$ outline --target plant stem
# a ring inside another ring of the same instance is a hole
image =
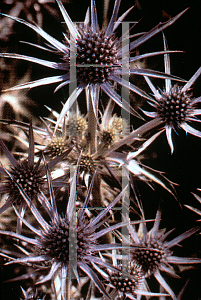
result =
[[[90,92],[88,87],[87,93],[88,111],[88,131],[90,139],[89,150],[90,155],[92,155],[95,151],[96,153],[97,147],[97,122],[91,97]],[[98,114],[97,110],[96,112],[96,116]]]

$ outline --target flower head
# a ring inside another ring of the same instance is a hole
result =
[[[127,275],[123,274],[121,270],[114,272],[111,273],[109,277],[109,280],[110,282],[120,293],[128,295],[131,294],[131,295],[135,295],[136,291],[138,291],[141,287],[143,283],[144,279],[144,275],[142,271],[141,272],[141,267],[136,265],[135,263],[131,263],[130,270],[130,276],[125,276]]]
[[[37,250],[39,252],[47,257],[51,258],[60,263],[64,264],[68,264],[70,259],[70,254],[72,259],[74,255],[74,261],[77,255],[77,261],[81,261],[83,257],[84,257],[92,252],[92,248],[96,245],[95,241],[93,239],[94,229],[89,226],[88,220],[83,217],[81,219],[79,213],[78,215],[76,229],[70,229],[71,225],[69,221],[66,217],[63,218],[59,215],[57,220],[51,221],[49,228],[45,231],[44,231],[39,239],[39,246]],[[71,241],[77,239],[76,252]]]
[[[175,256],[171,248],[178,246],[180,242],[189,237],[195,233],[199,231],[199,228],[194,228],[189,230],[169,241],[166,241],[167,236],[174,230],[165,233],[165,229],[159,229],[160,222],[161,216],[161,212],[162,211],[158,210],[156,216],[154,224],[150,231],[147,230],[145,223],[141,223],[138,233],[133,226],[129,226],[129,230],[132,240],[133,245],[137,245],[141,247],[131,250],[133,260],[142,267],[142,271],[148,276],[153,275],[159,283],[168,293],[173,299],[177,299],[173,291],[162,276],[161,271],[166,273],[171,276],[176,277],[176,274],[172,265],[187,264],[194,264],[201,263],[201,261],[199,258],[195,258],[179,257]]]
[[[127,259],[125,266],[125,260],[123,269],[122,266],[123,255],[118,255],[114,250],[112,254],[113,265],[115,266],[116,270],[108,270],[107,274],[103,272],[101,273],[107,282],[107,286],[113,290],[110,294],[114,299],[123,299],[126,297],[135,300],[139,298],[139,296],[150,296],[148,297],[154,296],[158,297],[162,296],[166,296],[168,294],[150,292],[147,288],[145,281],[145,274],[142,269],[142,266],[135,262]]]
[[[61,1],[56,0],[64,19],[68,32],[64,35],[65,39],[63,43],[54,38],[39,27],[19,18],[11,17],[10,18],[24,24],[32,29],[47,41],[50,47],[34,46],[47,51],[53,52],[61,54],[62,62],[54,62],[18,54],[12,54],[6,53],[0,54],[0,57],[7,57],[25,60],[32,62],[54,69],[62,70],[66,74],[41,79],[16,86],[12,89],[30,88],[41,85],[62,82],[57,86],[56,90],[74,81],[78,80],[78,86],[70,96],[63,108],[57,121],[57,128],[58,125],[84,88],[89,87],[90,94],[93,105],[94,113],[97,117],[98,111],[98,94],[100,89],[115,101],[118,105],[136,115],[135,110],[114,90],[112,81],[128,88],[143,97],[150,99],[150,96],[138,87],[121,78],[121,75],[129,73],[126,68],[128,61],[126,58],[132,51],[152,37],[176,21],[184,12],[179,14],[165,23],[161,23],[151,30],[130,43],[130,47],[122,46],[122,40],[126,40],[126,33],[124,33],[120,39],[115,36],[115,32],[126,15],[131,11],[132,7],[117,20],[121,0],[116,0],[114,6],[112,15],[109,23],[106,28],[99,29],[95,0],[91,0],[91,17],[88,10],[83,24],[75,25],[70,18]],[[175,77],[158,72],[157,71],[134,68],[129,70],[130,74],[144,75],[162,78],[170,78],[175,79]],[[163,51],[136,56],[129,59],[134,62],[142,58],[164,53]],[[70,68],[74,69],[74,77],[70,79]]]
[[[106,149],[127,135],[128,135],[130,130],[128,122],[125,118],[119,117],[115,114],[112,114],[113,106],[113,105],[110,100],[103,114],[101,119],[101,123],[99,124],[100,130],[99,135],[99,139],[100,147],[104,149]]]
[[[31,202],[37,199],[38,196],[45,187],[46,183],[45,176],[47,167],[50,168],[54,167],[70,150],[65,150],[60,157],[55,157],[50,163],[46,165],[42,165],[42,156],[35,161],[34,141],[32,123],[29,126],[29,137],[28,146],[29,144],[28,153],[28,158],[25,158],[17,160],[9,150],[2,140],[0,140],[0,147],[9,161],[11,165],[9,169],[6,169],[4,166],[0,167],[0,173],[5,176],[5,180],[1,184],[0,189],[0,193],[9,195],[6,202],[0,209],[0,213],[4,212],[7,208],[13,205],[19,206],[19,210],[23,215],[28,203],[25,202],[19,187],[23,190]]]
[[[97,26],[96,30],[95,34],[92,28],[88,24],[83,26],[79,25],[78,29],[80,36],[77,40],[77,65],[79,65],[77,72],[77,79],[79,83],[94,84],[101,84],[109,80],[109,76],[115,71],[110,67],[117,65],[119,63],[117,58],[120,46],[120,44],[117,39],[115,39],[113,35],[107,35],[105,30],[98,30]],[[84,66],[88,64],[93,66],[88,67]],[[95,64],[99,65],[95,69],[94,64]],[[100,65],[103,66],[100,69]]]
[[[25,203],[21,194],[19,190],[16,185],[16,183],[22,188],[31,200],[36,199],[44,183],[45,168],[40,166],[41,158],[36,164],[34,161],[34,149],[33,132],[32,125],[30,125],[29,132],[29,145],[28,158],[21,161],[16,160],[12,153],[8,149],[1,139],[0,142],[0,146],[6,156],[9,160],[12,165],[9,170],[4,169],[2,166],[0,170],[2,174],[4,174],[6,178],[5,182],[1,186],[0,193],[7,193],[8,197],[7,202],[1,207],[0,212],[1,213],[13,204],[23,206]]]
[[[156,110],[155,112],[151,112],[143,111],[147,116],[157,119],[161,119],[163,121],[166,132],[167,139],[172,153],[173,153],[174,149],[172,138],[172,130],[176,130],[181,127],[185,132],[201,138],[201,132],[191,127],[188,123],[193,121],[196,122],[200,122],[200,120],[196,117],[201,114],[201,110],[196,107],[197,103],[201,102],[201,97],[195,98],[189,90],[201,73],[201,66],[197,71],[187,83],[183,87],[177,84],[173,85],[172,84],[170,79],[165,79],[165,90],[157,90],[152,83],[148,77],[145,78],[148,84],[154,95],[154,98],[149,101],[150,105],[154,107]],[[170,58],[168,54],[164,54],[164,58],[165,72],[170,74]],[[167,50],[167,45],[165,37],[163,35],[164,41],[164,49]]]
[[[25,249],[21,248],[24,254],[21,258],[13,259],[8,263],[12,263],[31,264],[40,270],[40,266],[44,268],[45,262],[45,269],[49,270],[48,274],[39,279],[37,284],[46,282],[50,280],[54,281],[55,277],[58,276],[61,278],[61,292],[63,299],[66,299],[66,286],[69,281],[69,272],[72,272],[79,283],[80,277],[78,269],[83,271],[95,284],[101,292],[105,295],[107,299],[111,299],[106,291],[104,286],[94,271],[92,267],[98,265],[116,271],[114,267],[107,262],[104,262],[95,255],[98,251],[117,249],[122,249],[122,245],[118,244],[99,244],[99,238],[110,232],[123,226],[127,226],[129,222],[123,222],[101,229],[106,220],[108,220],[107,214],[110,209],[119,202],[125,190],[120,193],[112,202],[95,217],[89,219],[86,214],[86,207],[91,196],[91,190],[93,183],[93,179],[89,189],[87,195],[83,202],[81,209],[76,214],[75,200],[76,202],[76,171],[74,174],[71,183],[70,193],[67,208],[65,214],[60,215],[57,209],[56,197],[55,197],[49,172],[47,172],[47,176],[49,185],[50,199],[48,199],[43,193],[40,197],[44,208],[49,217],[49,220],[43,217],[34,204],[30,204],[29,198],[23,190],[18,186],[26,202],[39,225],[39,229],[31,224],[20,216],[19,212],[15,209],[16,214],[23,224],[31,230],[33,238],[28,237],[20,234],[7,231],[0,231],[1,234],[15,238],[20,241],[24,241],[26,245]],[[138,224],[140,221],[133,221],[134,224]]]
[[[52,157],[60,156],[67,148],[68,147],[68,143],[65,137],[61,136],[53,136],[47,147],[46,152],[47,153]]]

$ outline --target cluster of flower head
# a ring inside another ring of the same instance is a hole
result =
[[[169,235],[174,231],[159,228],[163,213],[160,208],[150,220],[145,218],[143,199],[139,199],[136,177],[153,189],[161,187],[177,199],[176,185],[161,173],[143,162],[145,152],[165,130],[170,150],[174,152],[172,133],[180,128],[197,137],[201,137],[201,132],[188,124],[201,121],[197,118],[201,113],[198,107],[201,97],[193,97],[192,86],[200,75],[201,68],[187,81],[172,75],[170,71],[170,54],[177,51],[169,51],[166,39],[163,33],[164,50],[132,56],[136,48],[175,22],[185,11],[145,33],[130,35],[129,48],[126,41],[131,29],[116,35],[121,23],[132,10],[133,6],[118,18],[121,0],[115,0],[112,16],[107,26],[99,27],[95,0],[92,0],[83,23],[75,24],[70,18],[61,0],[56,0],[67,29],[62,42],[51,36],[40,27],[18,17],[23,9],[20,5],[18,15],[4,15],[3,20],[16,21],[28,27],[41,36],[46,42],[44,46],[28,43],[28,44],[61,58],[56,62],[20,54],[0,53],[0,59],[13,58],[30,62],[63,72],[62,74],[27,82],[21,82],[16,86],[4,90],[0,97],[14,109],[20,102],[10,97],[20,97],[20,89],[59,83],[56,90],[65,89],[67,85],[78,83],[59,112],[46,105],[51,114],[47,117],[32,118],[28,123],[19,113],[15,121],[2,117],[1,126],[6,126],[12,134],[5,134],[5,128],[0,135],[0,149],[2,153],[0,169],[1,178],[0,191],[2,197],[0,209],[0,233],[4,242],[0,250],[0,254],[6,265],[17,264],[26,272],[15,278],[10,278],[9,282],[20,280],[23,299],[46,299],[46,296],[56,300],[87,299],[98,297],[102,300],[154,298],[180,300],[184,291],[182,281],[179,295],[168,283],[166,276],[178,277],[176,266],[201,264],[201,257],[177,256],[175,249],[181,242],[199,232],[199,227],[194,227],[170,239]],[[142,98],[155,110],[147,111],[143,107],[138,111],[118,93],[118,86],[128,89]],[[158,55],[164,55],[165,72],[140,67],[139,60]],[[130,74],[140,75],[150,88],[150,94],[139,86],[126,80]],[[165,87],[158,89],[154,86],[150,78],[165,79]],[[80,94],[85,91],[86,99],[85,103],[80,103]],[[152,278],[158,283],[158,290],[152,290]],[[132,114],[132,120],[140,119],[137,123],[129,124]],[[200,214],[195,208],[185,205],[190,209]],[[30,281],[32,286],[25,285],[26,279]],[[125,117],[119,116],[119,107]],[[8,139],[14,142],[11,148]],[[132,64],[128,70],[128,61]],[[145,121],[144,117],[153,118]],[[76,76],[71,76],[75,70]]]

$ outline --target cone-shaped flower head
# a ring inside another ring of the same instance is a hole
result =
[[[65,299],[69,273],[72,272],[79,283],[80,277],[78,270],[82,270],[95,284],[101,292],[105,295],[107,299],[111,299],[108,295],[104,286],[94,271],[91,265],[100,265],[104,268],[108,268],[116,272],[116,268],[95,256],[98,251],[104,251],[114,249],[122,249],[122,244],[99,244],[98,239],[106,234],[123,226],[127,226],[129,222],[120,223],[101,229],[107,218],[108,211],[119,202],[125,190],[120,193],[110,204],[107,208],[103,209],[96,217],[89,219],[86,214],[86,206],[91,196],[91,192],[93,181],[92,181],[82,207],[76,214],[76,171],[72,177],[70,191],[66,213],[62,216],[58,213],[56,199],[53,189],[49,171],[47,171],[47,175],[49,187],[50,200],[43,194],[39,197],[44,209],[49,217],[49,221],[45,219],[33,203],[30,206],[30,200],[26,193],[18,186],[26,202],[39,225],[39,229],[35,227],[23,218],[15,208],[15,211],[21,222],[31,230],[33,238],[28,237],[24,235],[7,231],[0,231],[0,233],[15,238],[20,241],[25,241],[28,249],[33,249],[28,251],[24,249],[22,258],[12,259],[9,263],[21,263],[34,264],[38,269],[38,265],[46,263],[47,269],[50,269],[47,275],[43,276],[37,283],[43,283],[49,280],[54,280],[55,276],[61,276],[61,292],[63,299]],[[134,221],[130,223],[138,224],[140,221]]]
[[[114,90],[113,83],[115,82],[150,100],[149,95],[138,87],[121,78],[121,75],[128,74],[134,74],[151,76],[161,78],[170,78],[175,79],[176,77],[152,70],[135,68],[127,70],[128,61],[128,57],[132,51],[152,37],[174,23],[184,12],[182,12],[167,22],[158,25],[148,32],[143,34],[132,42],[129,47],[123,44],[127,38],[127,30],[129,33],[129,28],[123,33],[121,38],[116,37],[115,33],[120,24],[133,7],[129,8],[118,20],[118,14],[121,0],[115,0],[112,16],[106,28],[99,28],[96,6],[94,0],[91,0],[91,11],[87,10],[85,21],[81,24],[75,25],[70,18],[61,1],[57,0],[58,5],[65,22],[68,31],[64,35],[64,42],[62,43],[47,33],[39,27],[19,18],[9,17],[27,26],[33,30],[47,41],[46,47],[30,44],[34,46],[49,52],[54,52],[62,57],[62,62],[54,62],[28,56],[17,54],[1,53],[0,57],[8,58],[16,58],[32,62],[54,69],[64,71],[64,74],[45,78],[19,85],[12,89],[30,88],[47,84],[56,83],[61,83],[57,86],[56,90],[68,84],[77,80],[78,86],[70,96],[66,102],[59,116],[56,127],[58,127],[60,122],[73,104],[84,88],[89,87],[89,92],[95,115],[98,115],[98,96],[100,88],[105,93],[120,106],[133,114],[137,114],[133,108],[129,106],[128,102],[124,99]],[[134,62],[140,59],[164,53],[165,52],[158,52],[148,53],[130,58],[130,62]],[[72,73],[69,68],[72,68]]]
[[[144,276],[143,272],[141,271],[141,267],[136,264],[131,262],[130,271],[130,276],[127,276],[120,271],[118,272],[112,272],[109,278],[110,281],[113,286],[119,291],[124,294],[129,294],[134,295],[136,291],[140,288],[143,282]]]
[[[32,123],[26,127],[29,128],[28,153],[28,158],[18,159],[15,158],[12,153],[7,147],[1,139],[0,142],[0,147],[11,164],[10,168],[0,167],[0,173],[6,178],[2,182],[0,186],[0,193],[8,195],[6,203],[0,208],[0,213],[4,212],[7,208],[13,205],[19,206],[19,211],[23,213],[27,206],[27,204],[24,198],[20,189],[24,190],[23,191],[31,202],[36,200],[41,191],[44,192],[44,188],[46,188],[46,183],[45,176],[47,167],[51,169],[53,167],[67,155],[71,151],[72,147],[64,151],[60,157],[56,157],[49,162],[48,165],[42,164],[42,156],[39,158],[35,156],[34,143],[34,137]],[[37,160],[35,163],[35,157]]]
[[[0,146],[6,156],[11,164],[10,168],[11,169],[7,170],[1,166],[0,172],[5,175],[6,179],[1,185],[0,192],[8,194],[8,199],[6,203],[1,207],[0,212],[1,213],[6,209],[13,204],[18,205],[25,203],[21,194],[16,184],[16,183],[21,187],[31,200],[36,199],[44,183],[45,167],[40,166],[41,160],[40,158],[36,164],[34,161],[34,145],[32,124],[29,127],[29,140],[28,159],[19,160],[15,159],[13,155],[8,149],[2,140],[0,140]]]
[[[144,111],[146,115],[152,118],[158,119],[163,121],[164,125],[163,130],[165,129],[168,143],[170,147],[172,154],[174,151],[174,147],[172,139],[172,130],[176,130],[181,127],[185,132],[201,138],[201,132],[192,127],[187,123],[192,122],[200,122],[200,120],[196,117],[201,114],[201,110],[195,106],[201,101],[201,97],[194,98],[190,89],[201,73],[201,66],[187,83],[183,86],[176,84],[173,85],[170,79],[165,79],[165,90],[157,90],[152,83],[149,78],[145,76],[147,82],[154,95],[153,99],[149,101],[150,105],[154,107],[156,111],[152,112]],[[164,58],[165,72],[170,75],[170,59],[169,54],[164,54]],[[164,35],[163,34],[164,44],[164,50],[168,49],[167,43]]]
[[[166,241],[167,236],[173,231],[165,232],[165,229],[160,230],[159,228],[161,216],[161,211],[159,210],[156,215],[155,221],[153,227],[149,232],[147,229],[145,223],[141,223],[138,233],[133,226],[129,226],[129,231],[133,240],[133,244],[135,245],[141,246],[133,251],[133,260],[142,267],[142,271],[149,276],[153,275],[162,287],[168,292],[172,299],[176,300],[177,299],[174,293],[163,277],[162,278],[161,271],[165,272],[171,276],[176,277],[176,274],[172,266],[172,265],[185,264],[194,264],[201,263],[201,260],[198,258],[193,258],[179,257],[175,256],[171,248],[175,246],[178,246],[180,242],[198,232],[200,228],[193,228],[189,230],[169,241]],[[144,246],[147,249],[143,249]]]

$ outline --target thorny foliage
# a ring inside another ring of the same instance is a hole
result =
[[[180,21],[189,13],[181,7],[172,18],[163,10],[163,21],[151,29],[146,27],[136,34],[136,28],[141,25],[133,19],[138,9],[142,9],[141,1],[134,1],[136,8],[126,1],[103,1],[104,8],[103,19],[98,1],[91,0],[84,19],[74,20],[69,12],[76,1],[4,1],[1,6],[0,35],[2,50],[0,54],[1,64],[0,122],[1,178],[0,190],[1,196],[0,221],[1,246],[0,250],[2,281],[1,300],[10,297],[9,288],[17,293],[11,299],[98,300],[155,299],[163,300],[198,299],[200,291],[199,287],[194,288],[194,278],[199,275],[201,262],[199,245],[200,239],[198,218],[201,214],[199,192],[188,189],[189,202],[179,190],[184,188],[175,174],[177,150],[192,141],[182,137],[181,129],[195,141],[196,147],[191,149],[192,156],[196,149],[200,153],[200,106],[201,98],[197,91],[201,67],[197,65],[185,75],[173,67],[174,56],[180,57],[185,49],[169,50],[166,28],[173,28],[172,36]],[[19,28],[24,28],[23,43],[14,45]],[[182,156],[182,166],[188,163],[187,157]],[[58,84],[53,95],[52,84]],[[59,31],[59,18],[63,32]],[[44,73],[44,67],[48,67],[48,73]],[[157,37],[159,42],[150,43]],[[186,182],[190,175],[185,173]],[[167,141],[163,139],[165,130]],[[57,35],[54,29],[58,26]]]

